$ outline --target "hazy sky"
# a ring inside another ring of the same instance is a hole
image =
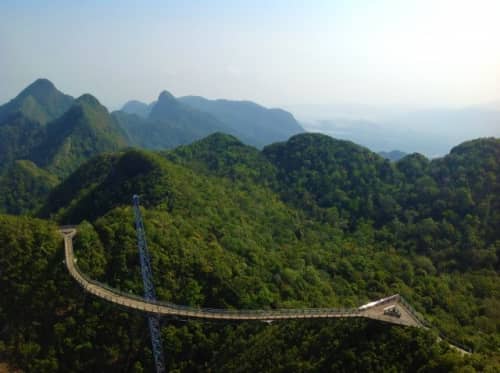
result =
[[[177,96],[195,94],[213,98],[248,99],[270,106],[288,106],[298,104],[350,103],[372,105],[398,105],[408,107],[437,106],[465,106],[500,101],[500,0],[494,0],[366,0],[324,1],[266,0],[148,1],[108,0],[56,1],[0,0],[0,102],[5,102],[37,77],[49,78],[63,91],[76,96],[88,91],[113,110],[131,98],[151,102],[161,90],[167,89]]]

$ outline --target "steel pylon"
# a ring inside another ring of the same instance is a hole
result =
[[[146,237],[141,212],[139,206],[139,195],[133,195],[133,204],[138,245],[139,257],[140,257],[141,271],[144,289],[144,297],[148,300],[156,300],[156,294],[153,282],[153,278],[149,253],[147,246]],[[148,323],[150,332],[152,347],[155,363],[157,373],[165,373],[165,365],[160,326],[160,317],[157,315],[150,315],[148,318]]]

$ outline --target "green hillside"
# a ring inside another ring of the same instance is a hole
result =
[[[98,102],[93,96],[86,94],[77,99],[71,109],[58,119],[46,125],[43,139],[38,146],[31,151],[30,158],[38,165],[52,172],[57,175],[64,176],[68,174],[82,163],[97,154],[115,151],[128,145],[128,138],[113,117],[109,115],[107,109]]]
[[[130,141],[115,120],[97,100],[89,95],[84,95],[76,100],[58,91],[50,81],[43,79],[39,79],[25,89],[14,99],[0,108],[0,188],[5,194],[0,197],[0,211],[15,213],[31,213],[46,198],[49,191],[55,184],[56,180],[69,174],[85,161],[99,153],[115,151],[128,145]],[[34,163],[22,161],[29,160]]]
[[[127,312],[101,301],[85,295],[75,282],[70,278],[61,262],[63,258],[61,239],[55,231],[56,226],[41,220],[0,215],[0,243],[10,242],[9,248],[0,244],[0,264],[3,274],[0,278],[0,326],[0,358],[28,372],[153,371],[152,358],[144,315]],[[285,323],[245,323],[231,324],[188,322],[181,320],[170,320],[163,323],[162,330],[167,367],[172,371],[246,372],[255,369],[266,371],[396,371],[420,370],[425,371],[495,371],[499,364],[489,356],[478,354],[464,359],[443,345],[436,344],[434,336],[419,329],[390,327],[374,322],[360,321],[300,321]],[[117,284],[114,273],[125,279],[123,273],[129,268],[128,279],[118,283],[122,289],[139,289],[137,254],[134,249],[134,234],[130,218],[131,210],[127,209],[95,222],[95,229],[87,223],[80,225],[75,244],[79,266],[92,277],[104,277]],[[197,290],[195,281],[200,280],[200,275],[183,279],[171,277],[182,289],[182,294],[171,297],[196,300]],[[185,266],[175,271],[180,272],[195,264],[197,256],[187,256],[188,252],[172,250],[169,268],[187,261]],[[217,255],[205,271],[228,271]],[[118,224],[108,225],[120,214],[129,224],[120,228]],[[153,213],[147,213],[148,222],[158,221]],[[161,263],[155,265],[156,273],[162,267]],[[150,223],[147,228],[155,238]],[[181,230],[174,236],[183,236]],[[125,243],[126,251],[119,247]],[[23,303],[22,313],[18,308]]]
[[[260,151],[245,145],[232,136],[217,133],[193,144],[164,152],[130,150],[98,156],[83,164],[53,190],[39,214],[59,224],[81,224],[74,243],[79,266],[92,277],[127,292],[143,294],[130,196],[140,194],[157,293],[160,299],[193,306],[224,308],[350,307],[399,292],[437,329],[430,331],[388,326],[374,321],[323,321],[225,324],[165,319],[162,330],[168,368],[172,371],[415,371],[497,371],[500,367],[499,281],[497,217],[498,209],[499,140],[481,139],[459,145],[444,159],[430,161],[419,155],[411,155],[394,164],[360,146],[319,135],[303,134]],[[151,371],[152,359],[144,316],[126,312],[84,294],[62,266],[62,241],[54,234],[55,225],[42,220],[1,216],[0,229],[0,319],[7,327],[0,331],[0,358],[29,371]],[[474,350],[474,354],[464,358],[436,339],[437,332]],[[11,303],[27,304],[31,295],[36,300],[21,315]],[[41,309],[38,299],[51,299]]]
[[[333,223],[345,227],[354,227],[359,220],[373,218],[376,214],[381,215],[377,220],[377,224],[381,224],[385,211],[380,210],[383,203],[390,204],[392,190],[397,184],[394,169],[388,161],[365,148],[348,141],[337,140],[325,135],[317,134],[305,134],[292,137],[288,142],[276,143],[264,148],[263,153],[277,168],[279,184],[277,187],[284,199],[300,207],[312,212],[315,216],[322,216]],[[394,211],[387,211],[388,216]]]
[[[20,214],[34,211],[44,203],[49,193],[59,181],[57,177],[46,171],[37,167],[33,162],[25,160],[18,160],[11,165],[4,174],[0,175],[0,210],[5,213],[14,214]]]
[[[250,180],[259,184],[266,183],[274,183],[276,180],[276,169],[265,157],[260,151],[253,147],[244,144],[233,136],[221,133],[215,133],[201,140],[186,146],[181,146],[169,151],[162,153],[164,157],[176,163],[189,167],[197,172],[214,176],[220,176],[229,178],[234,182]]]
[[[17,159],[24,159],[28,157],[31,150],[41,142],[43,138],[43,131],[40,127],[39,123],[32,121],[20,114],[16,114],[4,122],[0,124],[0,172],[12,164]]]
[[[42,126],[48,122],[57,118],[69,109],[73,102],[73,98],[58,91],[52,83],[45,79],[38,79],[26,88],[16,97],[0,107],[0,172],[10,165],[14,160],[27,158],[31,150],[40,143],[43,137],[43,130]]]
[[[28,119],[39,123],[43,125],[57,118],[69,109],[73,101],[72,97],[57,90],[53,83],[46,79],[38,79],[27,87],[16,97],[7,103],[0,107],[0,124],[10,117],[17,114],[21,114]]]
[[[445,157],[430,161],[419,155],[410,155],[394,164],[369,151],[350,142],[335,140],[324,135],[308,134],[294,137],[285,143],[277,143],[265,148],[263,153],[277,168],[277,190],[283,199],[304,210],[317,219],[351,230],[357,229],[364,225],[370,225],[379,232],[376,240],[385,244],[397,245],[403,252],[424,254],[450,270],[468,268],[498,268],[498,230],[500,201],[498,191],[500,187],[500,140],[491,138],[479,139],[457,146]]]

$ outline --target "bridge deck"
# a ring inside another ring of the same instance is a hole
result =
[[[70,275],[82,286],[84,290],[100,298],[127,308],[158,315],[167,316],[176,316],[190,318],[228,320],[258,320],[265,321],[299,319],[332,318],[345,318],[352,317],[373,319],[400,325],[420,327],[424,327],[424,323],[402,297],[397,294],[354,309],[332,309],[328,308],[310,309],[284,309],[262,310],[242,310],[220,309],[198,308],[183,306],[161,301],[150,301],[138,296],[125,293],[91,279],[80,271],[75,262],[72,239],[77,232],[74,227],[62,227],[60,231],[64,238],[65,250],[65,262]],[[385,310],[393,306],[400,312],[398,316],[386,314]]]

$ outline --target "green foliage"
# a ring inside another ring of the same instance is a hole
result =
[[[31,151],[30,158],[37,164],[60,176],[65,176],[91,157],[104,152],[111,152],[127,146],[128,139],[115,120],[108,114],[107,109],[103,106],[93,97],[89,95],[84,95],[77,99],[71,109],[58,119],[48,124],[45,129],[44,140]]]
[[[2,298],[0,320],[7,328],[0,329],[0,339],[3,343],[0,358],[7,358],[26,371],[46,372],[53,371],[151,371],[152,359],[145,320],[141,315],[126,313],[104,302],[87,297],[68,275],[62,263],[62,241],[55,231],[55,226],[39,220],[0,216],[0,294]],[[230,324],[170,321],[165,321],[162,331],[168,367],[172,371],[323,371],[406,371],[410,370],[433,371],[439,370],[460,371],[466,367],[471,371],[494,371],[499,368],[498,357],[476,354],[463,360],[444,344],[437,344],[433,335],[421,330],[400,328],[367,321],[313,321],[277,322],[270,325],[250,323]],[[232,296],[243,297],[242,290],[229,288],[253,283],[251,269],[232,267],[240,261],[230,262],[233,254],[210,250],[197,240],[197,250],[191,249],[189,243],[193,238],[182,238],[186,228],[178,225],[168,214],[160,211],[145,211],[150,245],[158,290],[162,298],[196,304],[200,295],[210,294],[220,278],[230,283],[215,293],[217,299],[235,304]],[[89,223],[81,223],[75,242],[78,265],[90,275],[129,291],[141,292],[131,208],[114,210],[95,222],[95,231]],[[380,264],[374,264],[363,249],[352,250],[361,252],[354,256],[344,257],[346,263],[352,263],[348,272],[356,278],[353,268],[369,273],[371,265],[380,269]],[[378,260],[385,260],[390,272],[384,276],[399,278],[403,272],[394,272],[398,265],[387,262],[387,253],[380,253]],[[299,271],[289,288],[300,288],[302,275]],[[241,281],[237,281],[239,271],[248,271]],[[252,286],[244,289],[250,294],[257,292]],[[260,301],[256,299],[248,303],[254,308]],[[183,240],[175,247],[175,239]],[[208,297],[203,303],[213,302]],[[167,251],[163,245],[172,245]],[[256,280],[262,275],[254,274]]]
[[[73,98],[58,91],[52,83],[45,79],[39,79],[27,87],[15,98],[4,105],[0,106],[0,123],[16,114],[20,114],[29,120],[43,125],[57,118],[69,109],[73,102]]]
[[[26,217],[0,216],[0,361],[6,359],[24,371],[33,372],[75,371],[79,372],[120,370],[129,371],[142,360],[147,370],[152,370],[145,347],[149,341],[144,328],[143,316],[127,313],[85,295],[75,282],[70,278],[63,262],[62,238],[56,231],[57,227],[50,223]],[[79,227],[82,234],[74,243],[79,256],[78,265],[98,277],[104,270],[105,258],[92,227],[86,222]]]
[[[277,188],[285,200],[309,211],[314,215],[318,216],[333,208],[336,212],[335,216],[352,228],[359,219],[370,219],[377,218],[377,224],[397,212],[397,205],[392,197],[390,183],[395,181],[394,169],[388,161],[364,148],[347,141],[336,140],[324,135],[316,134],[306,134],[292,137],[288,142],[270,145],[263,150],[264,155],[277,167],[279,181]]]
[[[349,372],[373,372],[386,371],[393,372],[416,371],[429,371],[432,366],[444,367],[442,363],[438,363],[446,349],[443,345],[436,345],[432,336],[419,330],[390,327],[376,323],[358,320],[328,321],[315,321],[280,323],[276,323],[252,334],[249,341],[240,341],[236,339],[225,341],[220,354],[216,359],[215,369],[222,372],[247,372],[251,371],[276,372],[316,372],[320,371]],[[463,363],[453,355],[452,364],[457,367],[463,366]]]
[[[37,122],[32,121],[20,114],[17,114],[10,117],[3,122],[0,122],[0,172],[1,172],[10,166],[15,160],[28,158],[30,151],[42,141],[43,137],[43,130]]]
[[[479,139],[460,145],[444,158],[431,161],[418,154],[409,155],[393,165],[367,150],[349,142],[336,140],[320,134],[307,134],[293,137],[288,142],[274,144],[265,148],[263,153],[277,168],[277,180],[275,190],[279,192],[284,200],[308,212],[311,217],[355,231],[364,222],[371,222],[377,230],[377,239],[381,246],[394,245],[404,252],[424,254],[432,258],[439,268],[447,270],[473,268],[499,268],[498,252],[500,237],[497,227],[500,222],[500,140],[494,139]]]
[[[58,183],[57,177],[37,167],[34,163],[24,160],[20,160],[13,163],[6,173],[0,176],[0,210],[12,214],[19,214],[33,211],[38,208],[47,197],[52,188]]]
[[[0,174],[13,165],[14,161],[22,159],[28,159],[34,162],[38,167],[42,168],[59,177],[65,177],[85,161],[97,154],[112,151],[128,146],[129,140],[114,118],[110,116],[106,108],[90,95],[84,95],[76,100],[59,92],[49,80],[39,79],[20,93],[17,97],[0,107]],[[13,211],[10,207],[0,206],[2,210]],[[45,188],[41,184],[38,188]]]
[[[251,182],[261,184],[269,184],[275,180],[275,170],[272,164],[256,149],[250,146],[245,145],[233,136],[220,133],[215,133],[202,140],[186,146],[181,146],[171,151],[163,153],[167,159],[179,164],[185,165],[199,173],[229,178],[234,182]]]
[[[115,151],[128,145],[128,138],[118,124],[98,102],[91,95],[85,95],[76,100],[59,92],[49,81],[39,80],[26,89],[17,97],[0,108],[0,191],[4,192],[0,198],[0,211],[18,214],[18,213],[33,212],[55,184],[55,180],[66,176],[89,158],[101,153]],[[34,163],[28,167],[28,161],[20,164],[18,160],[30,160]]]
[[[84,164],[54,189],[40,213],[61,223],[80,223],[74,247],[80,268],[94,278],[127,292],[143,294],[130,198],[135,193],[140,194],[158,298],[192,306],[239,308],[309,307],[351,307],[394,293],[400,293],[437,328],[436,332],[389,326],[361,320],[225,324],[165,320],[162,330],[169,371],[452,371],[496,371],[500,370],[499,256],[498,210],[499,141],[487,138],[460,145],[442,159],[430,161],[419,155],[408,156],[393,164],[361,147],[319,135],[301,135],[260,152],[226,135],[216,134],[200,142],[161,154],[135,150],[99,156]],[[1,216],[0,227],[0,357],[28,371],[151,371],[152,359],[144,316],[128,313],[85,295],[68,276],[62,263],[62,240],[53,233],[55,226],[39,220]],[[437,339],[437,332],[474,349],[475,354],[464,358]]]

